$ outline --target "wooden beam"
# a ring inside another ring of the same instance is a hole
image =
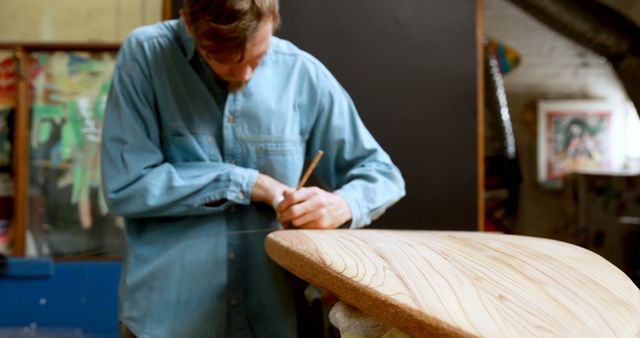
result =
[[[16,47],[15,54],[17,77],[17,108],[15,112],[14,123],[13,160],[14,195],[13,208],[13,256],[24,256],[26,247],[26,235],[28,220],[28,215],[27,211],[28,201],[29,156],[28,141],[29,119],[29,56],[23,47]]]
[[[163,6],[162,10],[163,14],[162,16],[163,20],[168,20],[172,19],[172,15],[173,5],[172,0],[163,0]]]
[[[484,163],[484,141],[485,137],[484,124],[485,107],[484,74],[484,18],[483,14],[484,10],[483,4],[483,0],[476,0],[476,21],[477,75],[477,164],[478,168],[477,173],[478,178],[477,183],[478,205],[477,218],[478,216],[478,231],[485,231],[485,201],[484,180],[485,176]]]

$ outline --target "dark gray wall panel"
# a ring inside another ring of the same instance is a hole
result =
[[[352,96],[365,123],[401,169],[406,180],[408,195],[375,223],[374,227],[395,228],[451,229],[477,229],[477,197],[476,19],[476,3],[472,0],[281,0],[282,27],[277,35],[290,40],[322,61],[331,71]]]

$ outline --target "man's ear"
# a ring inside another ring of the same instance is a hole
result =
[[[189,17],[184,9],[180,9],[180,15],[183,19],[185,23],[187,29],[189,33],[189,34],[193,36],[193,28],[192,24],[189,19]]]

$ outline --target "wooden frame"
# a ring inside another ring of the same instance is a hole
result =
[[[163,0],[162,14],[162,18],[163,20],[167,20],[171,18],[172,14],[172,0]]]
[[[26,231],[29,218],[28,209],[29,163],[29,110],[30,106],[29,97],[29,79],[24,75],[29,73],[29,64],[25,60],[29,52],[56,51],[108,51],[116,52],[119,48],[119,44],[95,44],[73,43],[4,43],[0,44],[0,49],[9,50],[14,50],[18,75],[16,108],[14,121],[13,158],[13,173],[14,185],[13,208],[13,221],[11,225],[11,232],[13,236],[13,256],[24,256],[26,249]]]
[[[180,14],[179,13],[180,7],[184,2],[184,0],[163,0],[163,20],[172,20],[170,19],[178,18]]]

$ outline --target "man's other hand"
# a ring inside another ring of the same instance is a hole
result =
[[[274,201],[278,201],[282,199],[283,194],[287,191],[293,191],[293,189],[267,175],[259,173],[254,184],[251,195],[251,200],[257,202],[262,202],[270,205],[274,205]]]
[[[290,225],[294,228],[311,229],[332,229],[337,228],[350,220],[352,216],[350,207],[344,198],[340,195],[323,190],[317,187],[311,187],[307,188],[302,188],[296,191],[290,189],[284,192],[284,199],[278,206],[276,210],[279,215],[279,220],[282,225]]]

